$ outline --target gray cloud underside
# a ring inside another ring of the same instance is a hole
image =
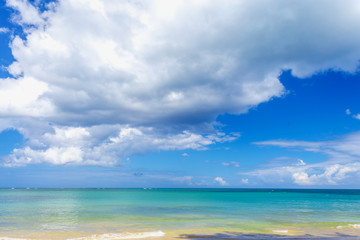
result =
[[[283,69],[292,69],[294,76],[305,77],[319,71],[333,68],[351,72],[355,70],[360,56],[360,10],[358,1],[226,1],[221,3],[216,1],[139,1],[62,0],[48,4],[46,11],[40,12],[39,7],[24,0],[7,0],[7,5],[17,11],[12,20],[23,28],[26,37],[14,36],[10,46],[15,60],[7,69],[14,77],[0,80],[0,129],[14,127],[23,133],[29,140],[22,149],[17,149],[6,160],[7,165],[25,164],[34,162],[90,164],[106,165],[121,160],[124,156],[162,149],[204,149],[207,145],[226,140],[233,140],[233,136],[223,136],[213,127],[216,117],[224,113],[238,114],[247,112],[249,108],[283,95],[285,90],[278,78]],[[62,148],[62,141],[56,137],[58,132],[68,130],[90,132],[86,142],[68,137],[67,142],[83,151],[94,151],[96,145],[102,158],[92,159],[86,154],[78,154],[76,159],[69,160],[64,150],[53,150]],[[150,146],[140,151],[140,145],[127,150],[125,143],[118,143],[117,150],[107,152],[108,140],[128,129],[134,129],[132,143]],[[164,143],[169,139],[182,139],[188,136],[197,136],[190,145],[186,140],[181,146],[177,143],[170,146]],[[142,132],[144,141],[138,141],[136,131]],[[91,129],[101,129],[102,137],[93,133]],[[51,150],[54,157],[43,157]],[[107,132],[110,126],[115,132]],[[155,139],[160,144],[153,144]]]

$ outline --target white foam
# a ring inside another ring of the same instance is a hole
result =
[[[348,226],[351,228],[360,229],[360,224],[349,224]]]
[[[288,230],[273,230],[273,232],[278,233],[288,233]]]
[[[131,233],[128,232],[124,233],[108,233],[100,235],[94,235],[87,237],[73,238],[67,240],[107,240],[126,239],[138,239],[152,237],[161,237],[165,235],[165,233],[161,231],[157,231],[153,232],[149,232]]]
[[[355,229],[360,229],[360,224],[348,224],[348,226],[347,227],[345,226],[337,226],[336,229],[352,228]]]

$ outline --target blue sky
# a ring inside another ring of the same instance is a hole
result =
[[[359,68],[360,50],[360,4],[356,1],[319,1],[315,3],[310,1],[228,1],[222,4],[212,1],[165,1],[157,0],[139,3],[124,1],[77,1],[73,0],[45,1],[8,0],[0,5],[0,151],[0,187],[248,187],[325,188],[359,188],[360,168],[360,76]]]

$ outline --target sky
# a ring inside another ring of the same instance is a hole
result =
[[[360,3],[356,0],[339,1],[279,0],[201,0],[197,1],[181,0],[120,1],[116,0],[7,0],[0,3],[0,187],[183,187],[200,188],[216,187],[239,188],[360,188],[360,30]]]

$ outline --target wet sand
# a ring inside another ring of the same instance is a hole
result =
[[[291,236],[287,235],[269,234],[247,233],[240,233],[229,232],[225,233],[222,233],[206,235],[188,234],[180,235],[178,239],[199,240],[208,240],[212,239],[223,240],[278,240],[276,239],[283,240],[287,239],[292,240],[299,240],[303,239],[322,240],[359,240],[360,236],[337,233],[336,235],[328,236],[317,236],[308,234],[304,235],[297,235]]]
[[[44,232],[33,232],[29,234],[25,232],[21,232],[4,235],[5,234],[0,233],[0,240],[47,240],[51,239],[56,240],[105,240],[128,239],[141,239],[164,240],[212,240],[210,239],[219,240],[283,240],[287,239],[292,240],[310,239],[315,240],[360,240],[360,232],[357,230],[351,230],[343,232],[338,232],[315,234],[287,234],[255,233],[233,232],[227,231],[218,233],[214,232],[204,233],[204,230],[199,233],[194,232],[185,234],[180,230],[172,231],[166,233],[161,231],[147,232],[135,232],[131,233],[127,232],[123,233],[108,233],[92,235],[86,235],[86,233],[81,233],[59,232],[54,233]]]

